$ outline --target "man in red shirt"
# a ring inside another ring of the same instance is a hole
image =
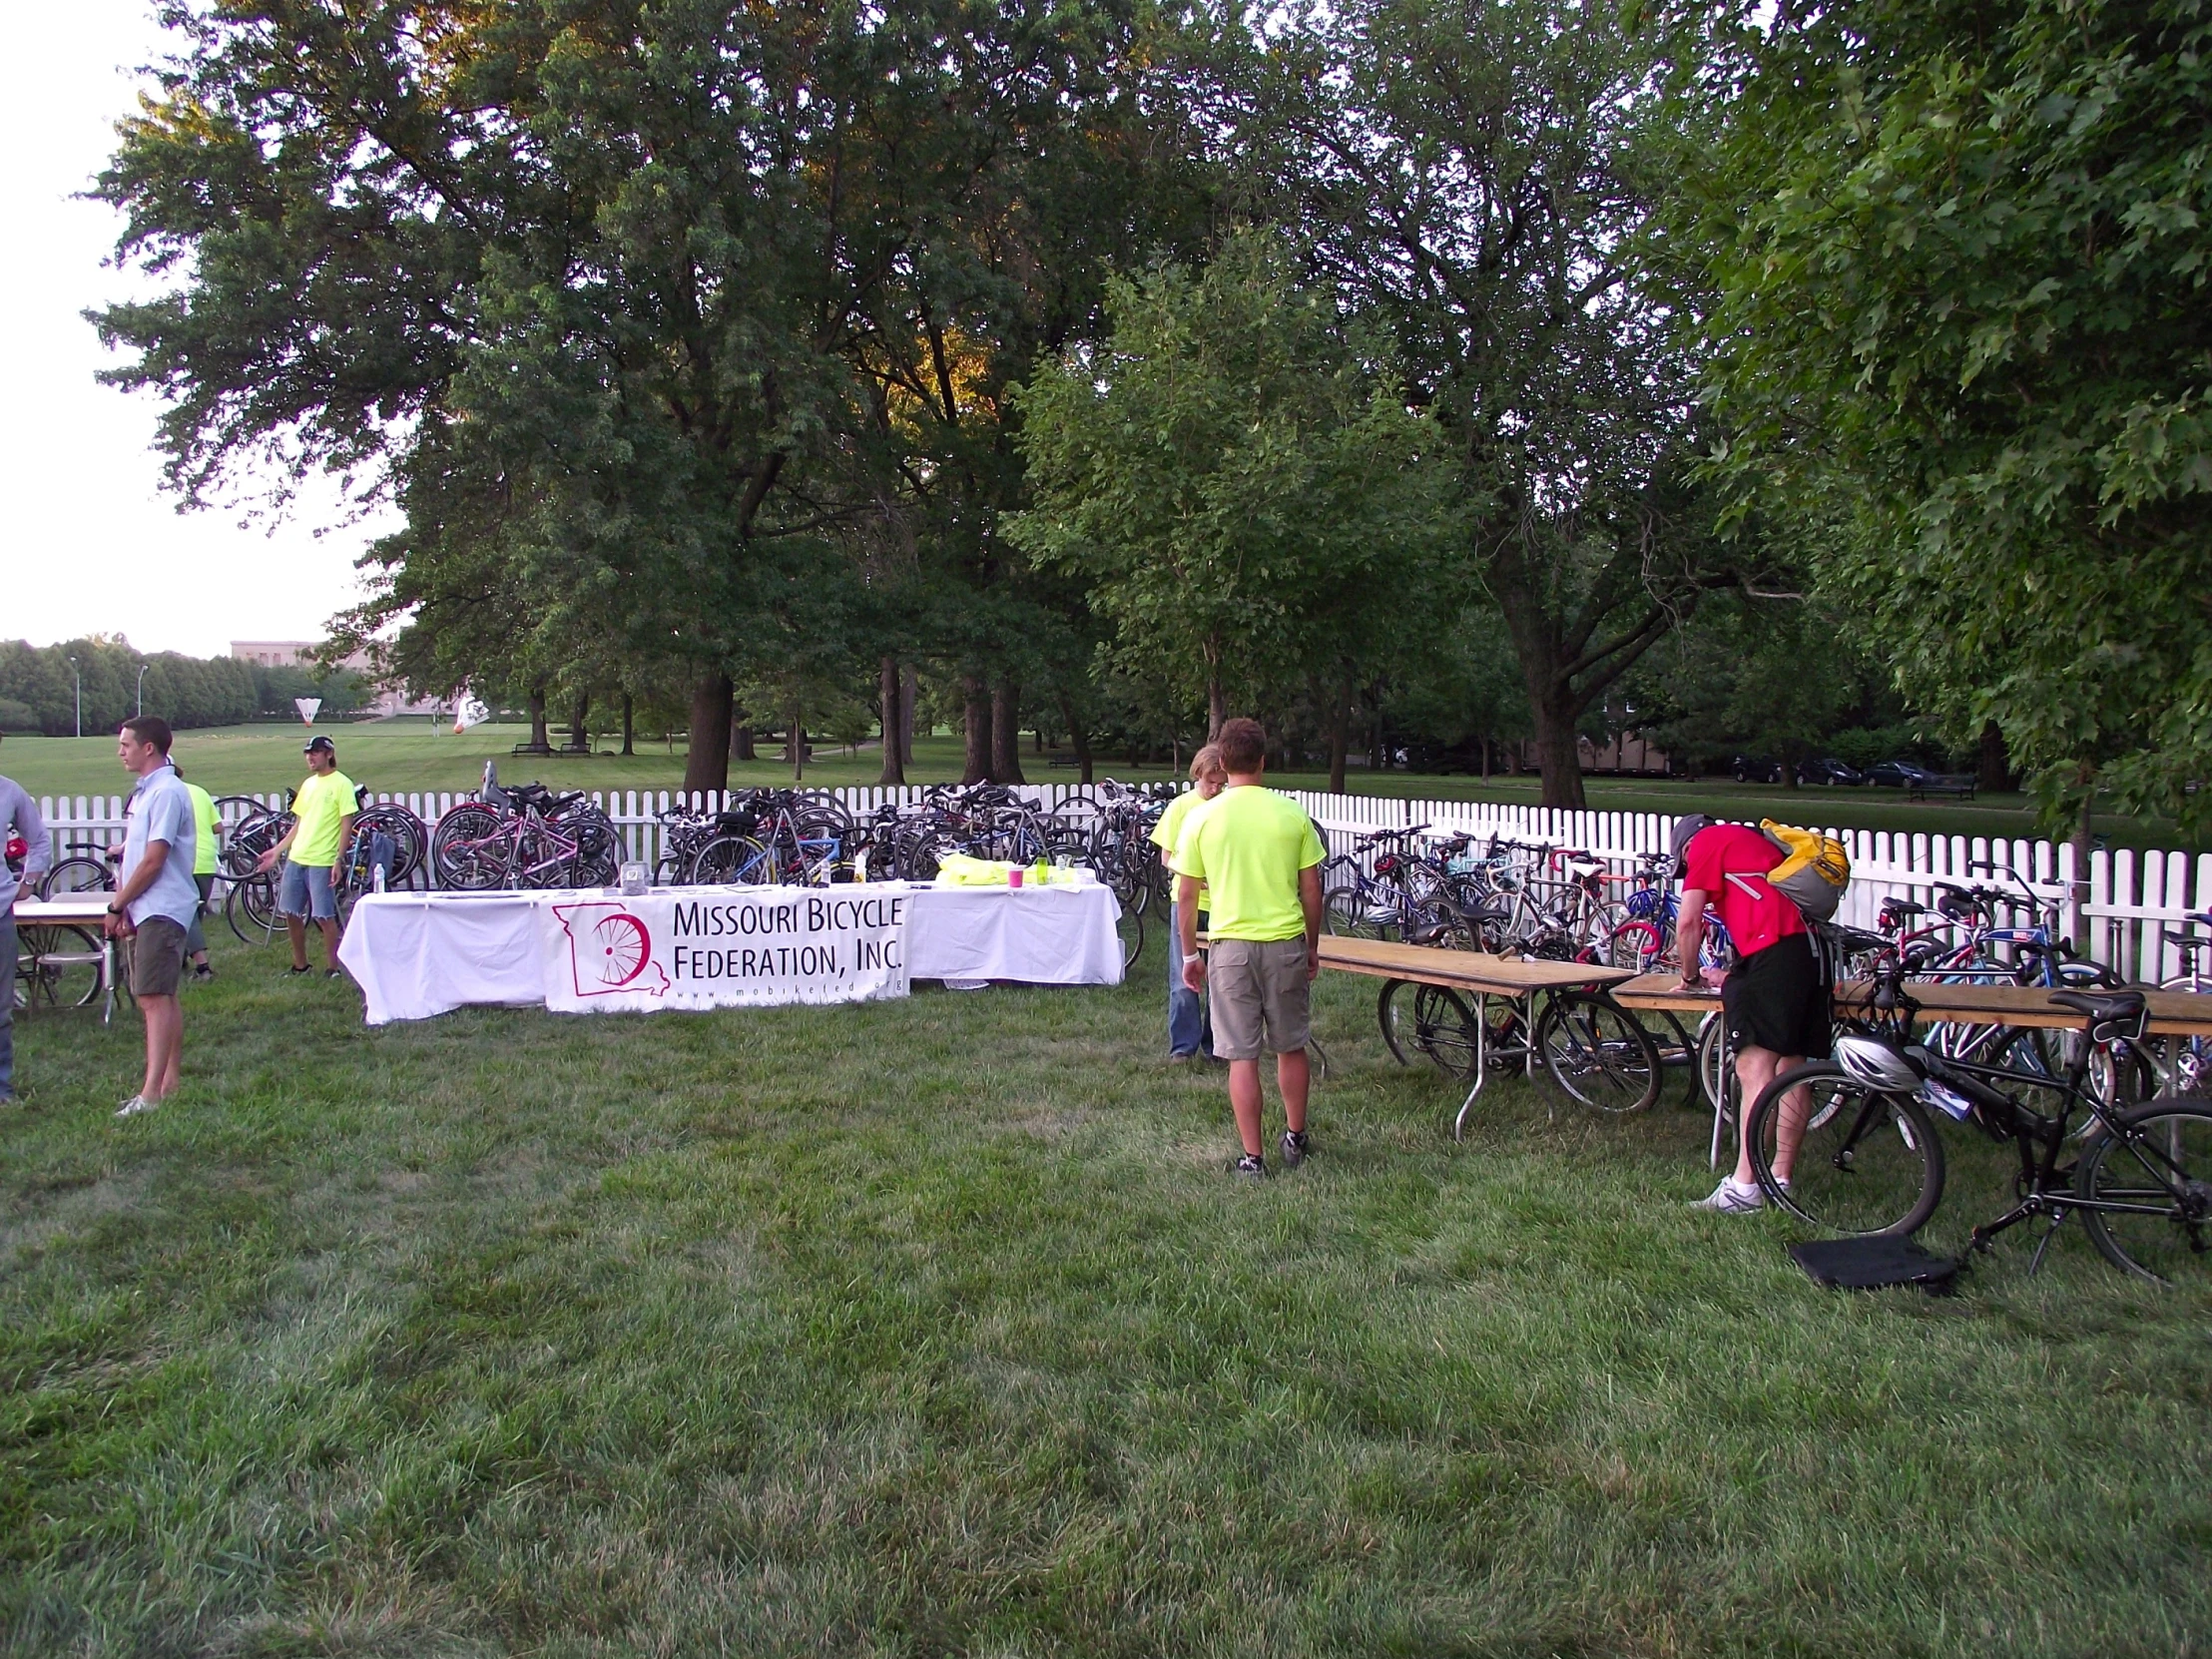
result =
[[[1736,950],[1736,960],[1720,989],[1740,1087],[1739,1163],[1700,1206],[1727,1214],[1754,1212],[1765,1204],[1753,1170],[1748,1141],[1741,1136],[1753,1103],[1779,1072],[1831,1052],[1832,997],[1806,922],[1795,903],[1765,877],[1787,854],[1758,830],[1692,817],[1676,821],[1673,843],[1684,884],[1676,931],[1685,989],[1704,988],[1700,958],[1709,908],[1717,912]],[[1800,1089],[1787,1101],[1778,1121],[1773,1174],[1787,1187],[1811,1100]]]

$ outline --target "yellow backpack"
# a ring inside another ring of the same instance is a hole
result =
[[[1808,921],[1828,921],[1835,915],[1851,877],[1850,857],[1842,841],[1820,832],[1762,820],[1760,829],[1788,856],[1767,874],[1770,884],[1793,900]]]

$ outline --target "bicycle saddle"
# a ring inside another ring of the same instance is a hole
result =
[[[1891,898],[1884,900],[1883,909],[1900,916],[1907,917],[1925,914],[1928,907],[1919,902],[1901,898]]]
[[[2055,1005],[2069,1008],[2087,1017],[2090,1022],[2088,1034],[2092,1042],[2107,1042],[2120,1038],[2139,1038],[2147,1022],[2147,1006],[2143,993],[2134,991],[2099,992],[2093,993],[2061,990],[2052,992],[2048,1001]]]

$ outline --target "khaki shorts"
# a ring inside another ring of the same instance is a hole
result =
[[[135,997],[178,995],[185,955],[186,927],[168,916],[156,916],[140,924],[129,942],[129,986]]]
[[[1220,938],[1211,943],[1207,976],[1216,1057],[1227,1060],[1256,1060],[1263,1050],[1280,1054],[1302,1050],[1310,1039],[1310,981],[1307,971],[1308,951],[1304,935],[1290,940],[1258,942]]]

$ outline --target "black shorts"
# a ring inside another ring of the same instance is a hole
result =
[[[1825,1058],[1832,1052],[1832,995],[1809,936],[1793,934],[1739,961],[1723,983],[1722,996],[1731,1044],[1738,1052],[1753,1045],[1786,1057]]]

